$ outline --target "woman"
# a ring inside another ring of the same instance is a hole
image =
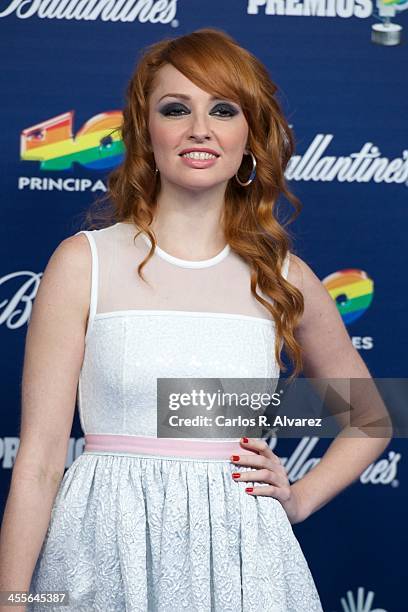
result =
[[[28,331],[23,379],[23,413],[21,439],[1,535],[1,584],[4,589],[69,592],[68,611],[231,611],[310,612],[322,610],[318,592],[291,525],[304,520],[349,484],[382,452],[388,440],[337,438],[314,470],[290,486],[283,466],[264,440],[254,437],[205,439],[191,432],[195,440],[158,437],[157,378],[277,378],[284,366],[279,353],[283,344],[294,365],[293,377],[303,371],[309,377],[368,377],[368,371],[351,342],[332,299],[308,265],[290,251],[290,236],[277,218],[277,198],[282,192],[299,212],[300,204],[285,184],[284,170],[294,150],[293,136],[275,97],[276,89],[263,65],[224,32],[210,28],[152,45],[142,57],[129,84],[122,129],[125,159],[110,175],[108,196],[115,206],[101,228],[81,232],[62,241],[49,261],[37,295]],[[77,389],[85,449],[63,476]],[[28,610],[55,609],[34,602]]]

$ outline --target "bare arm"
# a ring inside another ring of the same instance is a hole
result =
[[[308,265],[298,257],[292,254],[288,281],[299,289],[304,296],[305,306],[304,314],[296,330],[295,335],[304,352],[304,375],[308,378],[337,379],[370,378],[371,376],[362,358],[354,347],[334,301],[324,286]],[[347,426],[334,439],[318,464],[302,478],[292,485],[292,491],[295,496],[299,510],[299,522],[312,514],[359,477],[366,467],[376,459],[389,444],[390,438],[352,437],[346,433]]]
[[[78,380],[84,352],[84,338],[89,309],[91,274],[91,254],[86,235],[80,234],[63,240],[51,256],[43,275],[34,303],[26,338],[22,383],[22,416],[19,448],[13,469],[10,489],[5,509],[0,536],[0,590],[29,590],[33,571],[48,527],[53,503],[63,476],[74,412]]]

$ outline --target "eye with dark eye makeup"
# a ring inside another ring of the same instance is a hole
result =
[[[171,103],[167,104],[160,109],[160,113],[165,116],[182,116],[181,112],[185,111],[189,112],[189,110],[183,105],[179,103]],[[218,112],[226,113],[218,116],[225,117],[230,117],[234,116],[239,113],[235,108],[228,104],[218,104],[213,108]]]

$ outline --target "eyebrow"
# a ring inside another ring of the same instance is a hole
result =
[[[183,99],[188,100],[192,99],[188,95],[180,93],[170,93],[163,95],[158,101],[160,102],[163,98],[168,97],[182,98]],[[224,98],[219,98],[216,96],[211,96],[210,100],[213,101],[217,100],[221,100]]]

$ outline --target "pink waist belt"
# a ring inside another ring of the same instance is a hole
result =
[[[121,452],[148,455],[155,455],[222,459],[229,460],[231,455],[254,455],[253,451],[244,449],[236,440],[227,441],[188,439],[166,438],[159,438],[147,436],[142,436],[111,434],[85,434],[85,445],[84,452],[91,451]]]

